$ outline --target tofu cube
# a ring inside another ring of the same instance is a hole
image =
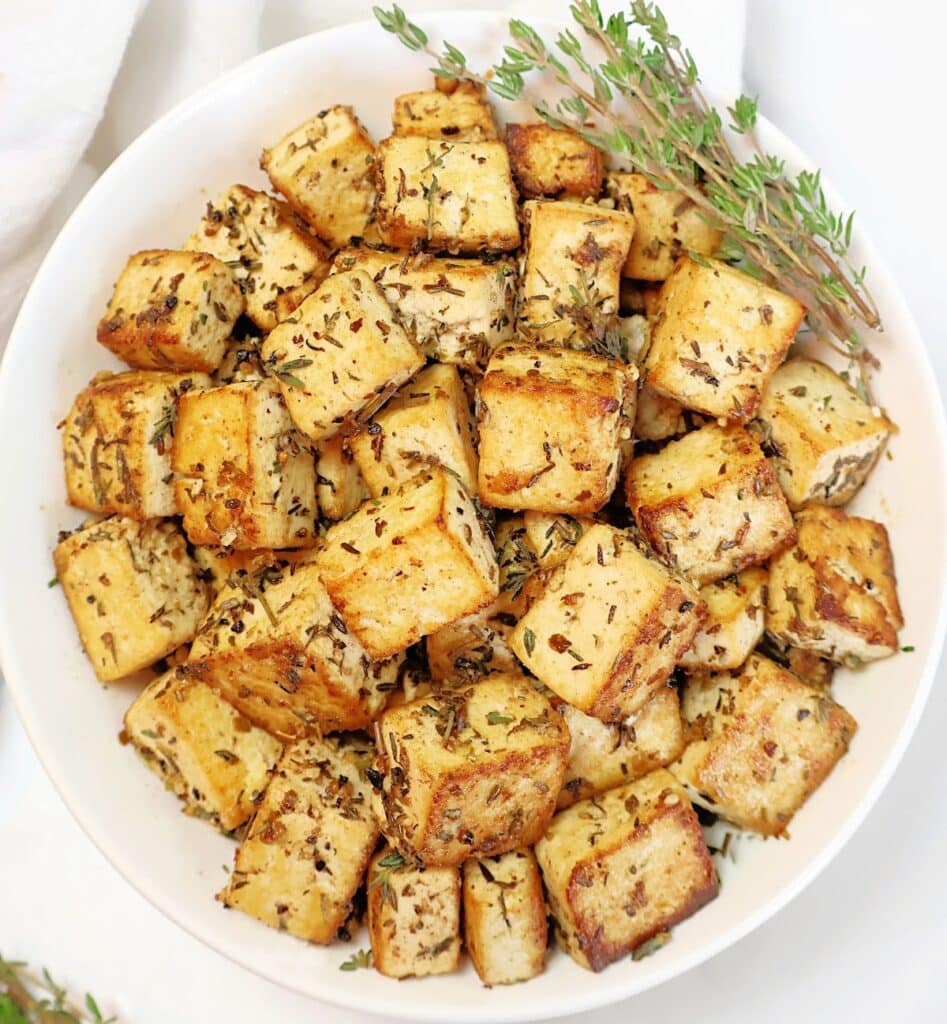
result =
[[[188,552],[184,536],[173,521],[150,520],[142,523],[122,516],[90,523],[62,539],[53,552],[57,577],[68,602],[84,648],[99,679],[112,682],[147,667],[192,640],[209,605],[209,595]]]
[[[278,741],[262,730],[254,727],[209,687],[188,677],[180,666],[154,679],[136,699],[124,716],[125,733],[146,765],[163,779],[166,787],[183,801],[185,812],[208,821],[223,831],[231,831],[246,822],[256,809],[283,749]]]
[[[559,945],[580,965],[596,972],[653,940],[661,941],[672,926],[689,917],[717,895],[718,887],[715,870],[698,819],[683,789],[669,772],[661,768],[642,778],[575,805],[557,814],[535,851],[542,872]]]
[[[381,290],[365,272],[355,271],[328,277],[314,294],[305,300],[294,315],[269,334],[262,347],[264,363],[279,381],[290,415],[300,430],[317,442],[335,435],[346,420],[369,415],[424,364],[424,357],[397,322]]]
[[[619,442],[629,429],[626,401],[635,391],[636,369],[594,353],[551,346],[523,344],[504,347],[493,355],[480,386],[478,414],[479,442],[479,496],[484,503],[499,508],[522,509],[579,516],[595,514],[608,500],[617,482],[620,462]]]
[[[421,245],[432,251],[444,250],[453,253],[501,252],[514,250],[520,246],[520,232],[509,158],[505,145],[499,141],[457,142],[437,141],[420,137],[393,137],[383,140],[379,147],[376,212],[378,229],[383,243],[400,249]]]
[[[690,741],[680,760],[670,768],[698,802],[735,824],[771,837],[783,834],[795,813],[819,786],[846,751],[857,727],[855,720],[821,690],[807,686],[794,675],[766,658],[754,653],[741,669],[733,672],[699,673],[689,677],[682,695],[682,706]]]
[[[777,641],[822,655],[837,663],[854,665],[890,656],[898,651],[898,632],[904,624],[897,593],[893,558],[886,529],[882,524],[823,506],[811,506],[796,515],[797,544],[771,561],[766,629]]]
[[[652,323],[652,342],[646,359],[644,381],[653,389],[691,409],[716,418],[744,423],[755,415],[768,380],[783,359],[805,315],[805,307],[792,298],[717,260],[703,260],[702,264],[683,256],[662,287],[658,313]]]
[[[569,730],[548,701],[525,676],[511,674],[490,676],[475,684],[436,690],[421,700],[387,709],[376,727],[377,758],[375,768],[384,778],[376,794],[383,833],[402,855],[428,867],[457,866],[470,857],[494,856],[532,844],[542,835],[552,815],[566,767],[569,747]]]
[[[300,124],[275,145],[262,153],[261,165],[275,188],[324,241],[334,249],[349,244],[352,238],[364,236],[371,220],[374,192],[375,147],[351,107],[337,105]]]
[[[625,481],[628,506],[647,541],[667,564],[696,581],[700,586],[765,561],[794,541],[793,519],[774,473],[755,439],[742,427],[710,424],[667,444],[661,451],[634,459]]]
[[[519,309],[519,329],[524,336],[584,348],[604,342],[606,331],[615,329],[619,305],[620,272],[635,232],[635,218],[629,214],[572,201],[546,202],[530,200],[525,205],[527,232]]]
[[[368,924],[374,967],[383,975],[393,978],[422,977],[453,972],[459,968],[461,953],[460,922],[461,900],[461,879],[459,870],[454,867],[419,869],[407,863],[401,855],[385,846],[373,857],[368,874]]]
[[[525,533],[525,541],[535,556],[538,567],[544,570],[551,569],[566,561],[585,530],[595,524],[594,520],[587,517],[578,518],[529,510],[523,514],[523,522]]]
[[[525,981],[542,973],[545,965],[548,926],[541,877],[533,850],[524,849],[481,860],[468,860],[463,867],[463,914],[466,946],[481,981],[488,987]]]
[[[239,184],[225,191],[215,203],[209,202],[199,227],[185,242],[184,249],[209,253],[229,265],[245,296],[247,316],[264,332],[269,332],[282,320],[289,316],[329,272],[330,262],[327,248],[287,206],[264,193]]]
[[[521,196],[530,199],[545,197],[558,198],[567,196],[579,199],[597,198],[601,190],[603,174],[603,152],[573,131],[554,129],[544,123],[520,124],[507,124],[506,138],[514,179]]]
[[[226,264],[206,253],[163,250],[146,250],[133,255],[120,275],[105,313],[97,328],[97,341],[133,368],[211,372],[221,363],[234,324],[245,308],[245,299],[231,270]]]
[[[227,885],[217,896],[226,906],[239,910],[273,927],[316,944],[330,944],[353,912],[353,900],[363,878],[380,832],[369,803],[370,786],[364,775],[370,761],[370,745],[361,741],[311,738],[299,741],[286,748],[247,834],[236,851],[234,868]]]
[[[511,636],[511,646],[523,665],[561,698],[589,715],[614,724],[635,713],[664,687],[680,656],[689,646],[703,619],[697,591],[689,584],[671,577],[667,570],[636,547],[628,534],[609,526],[595,525],[585,531],[567,560],[552,573],[543,592],[518,623]]]
[[[651,182],[644,174],[612,171],[605,178],[605,194],[615,202],[616,209],[625,210],[635,216],[637,227],[623,270],[624,276],[642,281],[663,281],[670,275],[678,258],[690,252],[712,257],[722,243],[722,233],[706,222],[695,202],[679,191],[662,189]]]
[[[764,568],[752,567],[734,576],[711,582],[700,589],[700,597],[707,609],[707,619],[695,637],[691,648],[682,655],[679,664],[688,670],[702,668],[717,670],[739,668],[764,636],[768,573]]]
[[[176,501],[191,543],[238,549],[311,547],[316,539],[315,469],[312,453],[290,418],[278,386],[271,380],[233,384],[200,392],[190,392],[180,398],[172,454]]]
[[[372,664],[358,641],[348,631],[332,605],[313,561],[235,570],[219,593],[191,648],[187,669],[192,676],[210,685],[249,720],[278,738],[289,739],[325,732],[368,727],[386,705],[387,693],[396,688],[398,662]]]
[[[316,459],[316,491],[319,508],[325,517],[334,521],[344,518],[353,512],[368,495],[368,489],[351,452],[346,435],[339,433],[319,444]]]
[[[446,625],[426,637],[425,646],[431,677],[436,682],[474,682],[487,675],[519,672],[520,666],[509,644],[509,636],[517,619],[516,611],[522,603],[518,596],[514,600],[509,593],[501,593],[499,597],[483,611],[464,617]]]
[[[497,139],[497,131],[492,112],[483,86],[468,80],[456,82],[456,88],[449,92],[435,89],[404,94],[395,98],[393,116],[393,135],[402,137],[417,136],[428,139],[472,142]]]
[[[780,484],[792,509],[798,509],[810,503],[838,506],[846,504],[858,491],[876,462],[889,436],[896,428],[885,416],[870,406],[837,374],[823,363],[798,357],[788,361],[775,371],[763,396],[758,412],[766,452],[770,454]]]
[[[495,553],[473,503],[461,484],[441,468],[418,477],[386,496],[364,504],[351,517],[330,527],[317,560],[324,584],[349,631],[358,638],[371,658],[380,659],[396,654],[447,623],[487,607],[498,595],[498,575]]]

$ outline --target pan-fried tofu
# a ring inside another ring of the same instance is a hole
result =
[[[769,378],[782,361],[803,319],[806,310],[798,301],[721,262],[707,259],[700,263],[683,256],[662,287],[658,312],[652,323],[652,340],[646,361],[644,381],[655,390],[693,410],[717,418],[743,422],[754,417]]]
[[[505,145],[499,141],[457,142],[438,141],[419,137],[390,137],[380,143],[377,177],[376,219],[382,242],[397,248],[410,248],[418,243],[433,251],[445,250],[451,253],[503,252],[519,248],[520,232],[508,154]]]
[[[365,272],[356,271],[329,276],[314,294],[305,300],[294,315],[269,334],[262,349],[265,366],[277,377],[290,414],[300,431],[320,442],[336,433],[345,421],[360,416],[367,417],[424,364],[424,356],[398,324],[381,290]]]
[[[344,518],[353,512],[368,495],[368,489],[355,461],[348,444],[348,437],[339,433],[319,444],[316,459],[317,500],[321,512],[329,519],[335,521]]]
[[[636,376],[635,368],[593,353],[552,346],[521,344],[502,348],[493,355],[480,386],[478,418],[479,438],[479,496],[486,504],[500,508],[525,509],[578,516],[594,514],[608,501],[618,479],[621,439],[630,432]]]
[[[459,968],[461,953],[460,922],[461,900],[461,879],[459,869],[452,867],[418,869],[389,847],[384,847],[373,857],[368,874],[368,924],[374,966],[381,974],[394,978],[421,977],[454,972]]]
[[[667,564],[695,580],[700,586],[764,561],[794,541],[793,519],[774,473],[755,439],[742,427],[710,424],[667,444],[661,451],[634,459],[626,479],[626,494],[629,508],[647,541]]]
[[[387,496],[363,504],[351,517],[330,527],[317,560],[325,587],[349,631],[358,638],[371,658],[382,659],[399,652],[447,623],[485,608],[499,595],[496,555],[472,501],[460,483],[442,468],[415,478]]]
[[[136,699],[124,716],[125,733],[146,765],[162,778],[167,788],[183,801],[185,812],[209,821],[223,831],[231,831],[246,822],[254,812],[283,749],[278,741],[259,728],[255,728],[211,688],[188,677],[180,666],[154,679]]]
[[[306,225],[283,204],[264,193],[239,184],[225,191],[215,203],[208,202],[200,227],[185,241],[184,249],[210,253],[231,268],[245,295],[247,316],[264,332],[268,332],[293,312],[306,296],[311,293],[328,273],[330,265],[329,255],[324,244],[312,234]]]
[[[605,178],[605,195],[614,200],[616,208],[634,214],[638,226],[623,269],[624,276],[643,281],[663,281],[669,276],[678,258],[690,251],[710,257],[719,249],[723,234],[706,222],[695,202],[679,191],[662,189],[650,182],[644,174],[612,171]]]
[[[308,738],[287,747],[246,836],[236,852],[234,869],[227,885],[217,896],[227,906],[242,911],[270,926],[317,944],[329,944],[353,912],[353,898],[362,881],[380,832],[369,801],[370,787],[364,775],[370,760],[370,744],[354,740]]]
[[[339,248],[365,235],[371,219],[374,191],[375,146],[350,106],[337,105],[321,112],[295,128],[273,147],[262,152],[261,166],[277,191],[283,195],[291,207],[333,248]]]
[[[898,599],[892,552],[885,527],[878,522],[849,515],[842,510],[813,505],[796,515],[797,544],[771,561],[766,629],[777,641],[820,654],[838,663],[858,664],[890,656],[898,651],[898,632],[904,624]]]
[[[823,363],[798,357],[785,363],[773,374],[758,410],[766,452],[770,453],[777,477],[792,510],[808,504],[844,505],[857,493],[876,462],[894,426],[885,416],[870,406],[837,374]]]
[[[669,772],[661,768],[638,780],[576,804],[556,815],[546,835],[536,844],[536,854],[542,873],[559,944],[580,966],[596,971],[655,940],[661,941],[672,926],[690,916],[716,896],[718,889],[715,870],[698,819],[683,789]]]
[[[576,518],[571,516],[551,514],[530,510],[523,513],[523,524],[525,531],[525,540],[531,550],[535,555],[538,567],[545,570],[554,568],[567,559],[585,530],[594,525],[594,520],[587,517]]]
[[[858,725],[850,714],[828,697],[823,690],[806,686],[795,675],[756,653],[736,672],[699,673],[689,677],[681,698],[690,741],[680,760],[670,768],[700,803],[739,826],[767,835],[783,835],[792,817],[818,787],[847,750]]]
[[[233,384],[200,392],[189,392],[180,399],[172,453],[176,503],[184,519],[185,528],[191,543],[240,549],[312,547],[316,538],[315,466],[306,440],[297,432],[275,381],[268,380]]]
[[[383,832],[402,855],[427,866],[456,866],[471,857],[494,856],[532,844],[542,835],[554,811],[570,748],[568,729],[547,698],[524,676],[511,674],[490,676],[475,684],[440,689],[417,701],[388,709],[376,726],[377,759],[374,768],[384,777],[377,795]]]
[[[472,142],[497,139],[497,130],[484,87],[471,81],[460,81],[450,93],[439,89],[406,93],[395,98],[393,116],[393,135],[398,136],[418,136],[429,139]]]
[[[562,699],[590,715],[611,723],[618,723],[643,707],[664,685],[703,620],[697,592],[690,584],[672,577],[660,564],[644,555],[626,533],[609,526],[595,525],[585,531],[567,560],[552,573],[543,592],[518,623],[509,642],[522,663]]]
[[[446,625],[425,637],[425,647],[432,679],[438,682],[474,682],[486,675],[519,671],[519,664],[509,644],[509,636],[517,619],[516,609],[523,603],[508,593],[501,593],[499,597],[483,611],[464,617]]]
[[[152,520],[141,522],[122,517],[114,517],[86,525],[60,541],[53,554],[57,577],[67,599],[84,648],[99,679],[106,681],[116,680],[147,667],[192,639],[209,605],[209,595],[188,552],[184,536],[173,521]]]
[[[540,873],[532,850],[524,849],[510,852],[498,857],[467,861],[463,867],[463,902],[465,941],[475,968],[483,983],[488,987],[525,981],[544,972],[547,940],[547,917]]]
[[[97,341],[133,368],[211,372],[219,365],[224,355],[227,340],[238,317],[245,310],[245,299],[231,270],[226,264],[206,253],[163,250],[148,250],[132,255],[117,281],[105,314],[97,327]]]
[[[703,668],[716,670],[735,669],[741,666],[763,636],[765,625],[766,594],[768,571],[759,567],[752,567],[734,576],[711,582],[700,589],[700,596],[707,609],[707,619],[695,637],[691,648],[681,656],[680,665],[687,669]]]
[[[603,152],[573,131],[555,129],[543,123],[521,124],[508,124],[506,138],[514,178],[520,195],[528,199],[551,197],[597,198],[601,189],[603,173]]]
[[[572,201],[548,202],[530,200],[525,205],[527,232],[519,311],[519,330],[525,336],[582,348],[604,342],[606,331],[615,329],[619,305],[620,272],[635,232],[635,221],[633,215]]]

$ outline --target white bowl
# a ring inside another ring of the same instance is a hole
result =
[[[878,397],[901,428],[855,507],[889,524],[906,621],[902,641],[915,649],[857,674],[839,672],[835,693],[861,725],[850,752],[792,823],[792,840],[745,843],[737,863],[723,862],[720,898],[674,929],[672,942],[650,959],[620,962],[594,978],[556,951],[543,977],[513,988],[484,990],[470,967],[456,975],[397,984],[371,971],[341,974],[338,965],[367,940],[363,931],[349,947],[317,948],[276,932],[215,902],[234,844],[179,812],[179,805],[117,740],[122,714],[135,693],[130,684],[100,686],[85,659],[61,592],[47,587],[58,529],[74,527],[81,517],[65,506],[57,422],[94,371],[117,365],[95,341],[95,326],[126,256],[137,249],[178,245],[197,222],[206,201],[235,180],[265,186],[257,165],[259,151],[309,115],[336,102],[352,103],[376,138],[388,134],[393,96],[428,83],[425,57],[410,53],[373,24],[362,22],[298,40],[250,61],[179,106],[142,135],[93,186],[52,247],[21,310],[0,373],[0,430],[5,497],[0,506],[0,649],[4,673],[35,749],[75,817],[116,868],[148,899],[188,931],[230,958],[282,985],[336,1004],[419,1020],[518,1021],[574,1012],[625,998],[677,975],[735,942],[798,894],[841,848],[872,806],[902,755],[924,705],[944,636],[947,498],[943,414],[921,340],[893,280],[867,241],[856,233],[856,258],[871,267],[870,282],[884,316],[887,332],[872,343],[884,366],[876,382]],[[420,19],[435,38],[445,36],[462,47],[476,68],[498,57],[507,32],[499,14],[445,13]],[[765,145],[798,166],[805,159],[775,128],[764,123],[759,130]]]

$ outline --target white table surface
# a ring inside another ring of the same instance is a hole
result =
[[[617,1024],[625,1019],[795,1022],[803,1013],[809,1024],[839,1020],[936,1022],[947,1020],[947,767],[941,728],[947,717],[947,668],[942,664],[929,705],[902,764],[869,818],[831,866],[791,905],[742,942],[690,973],[621,1005],[582,1016],[585,1024]],[[941,192],[947,157],[940,100],[947,15],[924,0],[903,0],[899,3],[811,0],[751,0],[745,73],[750,90],[761,95],[761,108],[819,161],[849,201],[894,270],[927,340],[942,394],[947,393],[947,340],[941,306],[947,281],[947,214]],[[274,1021],[370,1024],[377,1019],[327,1007],[282,990],[227,962],[172,925],[116,875],[70,817],[35,759],[7,694],[0,687],[0,953],[44,963],[75,989],[91,988],[107,1010],[134,1024]],[[345,985],[358,985],[358,974],[341,977]]]

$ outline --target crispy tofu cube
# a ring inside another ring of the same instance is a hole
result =
[[[338,105],[321,112],[295,128],[273,147],[263,151],[260,164],[277,191],[283,195],[291,207],[334,249],[349,244],[352,238],[364,236],[371,220],[374,190],[375,147],[351,107]]]
[[[244,549],[310,547],[316,540],[315,468],[311,451],[289,417],[277,383],[268,380],[228,385],[201,392],[189,392],[180,399],[172,453],[176,502],[183,516],[185,528],[191,543]]]
[[[277,377],[291,416],[300,430],[318,442],[333,436],[347,419],[369,415],[424,364],[424,357],[397,322],[380,288],[362,271],[331,275],[299,308],[296,314],[269,334],[262,349],[265,365]]]
[[[355,740],[309,738],[289,745],[279,762],[263,800],[235,856],[235,866],[228,883],[217,897],[227,906],[244,912],[268,925],[316,944],[329,944],[353,912],[353,899],[361,883],[380,832],[369,802],[370,786],[364,775],[370,761],[370,744]]]
[[[590,715],[614,724],[641,709],[666,683],[681,654],[687,649],[703,619],[698,594],[690,584],[672,578],[665,568],[641,552],[626,533],[608,526],[594,525],[583,533],[568,559],[551,574],[544,591],[518,623],[509,642],[523,664],[562,699]]]
[[[638,390],[634,434],[635,439],[647,441],[659,441],[678,436],[688,430],[688,413],[681,404],[655,391],[644,383]]]
[[[556,941],[579,964],[596,972],[652,941],[666,939],[669,928],[690,916],[716,896],[718,889],[715,870],[698,819],[683,789],[669,772],[661,768],[642,778],[575,805],[557,814],[535,851],[546,886],[548,902],[556,924]]]
[[[552,815],[566,766],[569,747],[569,731],[546,697],[522,674],[492,675],[475,684],[438,689],[419,701],[387,709],[376,727],[377,758],[375,768],[384,778],[377,796],[383,832],[402,855],[427,866],[454,866],[471,857],[494,856],[531,844],[542,835]]]
[[[898,632],[904,623],[898,599],[893,558],[886,529],[879,522],[847,515],[843,510],[813,505],[796,516],[797,544],[771,561],[765,629],[778,641],[825,656],[835,662],[855,665],[893,655],[898,649]]]
[[[681,192],[658,188],[644,174],[612,171],[605,178],[605,194],[614,201],[617,209],[629,212],[635,216],[637,227],[623,270],[624,276],[643,281],[663,281],[670,275],[678,258],[690,251],[710,257],[719,249],[723,235],[704,220],[696,204]]]
[[[97,327],[97,341],[133,368],[211,372],[219,365],[224,355],[227,340],[239,315],[244,312],[245,299],[233,274],[226,264],[206,253],[148,249],[131,256],[116,284],[105,314]]]
[[[319,578],[317,566],[312,561],[235,570],[218,595],[190,650],[188,673],[210,685],[252,722],[279,738],[301,737],[324,731],[365,728],[379,715],[397,682],[398,662],[371,663],[359,641],[347,631]]]
[[[461,484],[441,468],[417,477],[389,495],[365,504],[350,517],[330,528],[317,560],[327,591],[349,630],[357,637],[372,658],[383,659],[401,651],[447,623],[487,607],[498,595],[498,575],[495,553],[473,503]]]
[[[200,227],[185,241],[184,249],[210,253],[231,268],[245,295],[247,316],[265,332],[269,332],[282,320],[289,316],[329,272],[330,262],[327,248],[287,206],[264,193],[239,184],[225,191],[215,203],[208,202]]]
[[[585,529],[594,525],[595,521],[587,517],[575,518],[571,516],[549,514],[530,510],[523,513],[523,524],[525,531],[525,541],[535,556],[538,568],[545,570],[551,569],[564,562],[568,558]]]
[[[57,575],[72,612],[84,648],[99,679],[109,681],[120,679],[153,664],[193,638],[210,602],[197,566],[188,554],[184,536],[173,522],[156,520],[140,522],[121,516],[87,524],[60,541],[53,554]]]
[[[769,378],[782,361],[806,312],[798,301],[719,261],[705,260],[703,265],[683,256],[661,290],[659,310],[652,323],[652,340],[646,361],[644,381],[655,390],[693,410],[715,417],[740,422],[753,418]]]
[[[525,344],[501,348],[493,355],[480,386],[478,420],[480,446],[478,487],[481,501],[498,508],[524,509],[581,516],[594,514],[607,502],[617,482],[620,460],[619,442],[628,429],[626,400],[635,391],[636,369],[594,353],[549,346]]]
[[[263,380],[266,375],[262,363],[260,348],[261,339],[253,336],[238,337],[228,340],[224,358],[211,378],[215,386],[221,386],[226,384],[257,381]]]
[[[381,974],[394,978],[422,977],[456,971],[460,967],[461,945],[460,932],[461,882],[460,871],[455,867],[444,867],[421,870],[407,863],[401,855],[385,846],[373,857],[368,874],[368,924],[374,966]]]
[[[518,124],[507,124],[506,141],[515,182],[521,195],[526,198],[552,197],[597,198],[601,190],[603,174],[603,152],[573,131],[554,129],[544,123]]]
[[[481,860],[468,860],[463,867],[463,902],[465,941],[477,973],[486,987],[525,981],[544,972],[548,929],[545,902],[540,874],[534,853],[528,848]]]
[[[564,782],[558,798],[558,807],[563,808],[641,777],[676,760],[685,748],[685,738],[677,691],[665,685],[636,713],[619,724],[607,724],[562,701],[555,701],[569,728],[571,739],[569,761]]]
[[[774,473],[755,439],[741,427],[710,424],[669,443],[659,452],[634,459],[625,481],[628,506],[647,541],[667,564],[695,580],[701,586],[768,559],[794,541],[793,519]]]
[[[456,88],[448,93],[438,89],[408,93],[395,98],[393,116],[393,136],[417,136],[428,139],[474,142],[497,139],[497,132],[492,111],[483,86],[468,80],[458,82]]]
[[[524,206],[528,226],[525,248],[525,261],[519,308],[519,328],[522,335],[581,348],[603,343],[607,330],[614,329],[619,307],[620,272],[635,232],[635,219],[629,214],[571,201],[545,202],[530,200]]]
[[[807,686],[794,675],[763,656],[753,654],[739,671],[695,674],[689,677],[682,696],[682,707],[691,741],[671,770],[688,788],[695,800],[741,827],[774,836],[783,834],[793,816],[826,777],[847,749],[857,727],[855,720],[821,690]]]
[[[347,436],[339,433],[319,444],[316,460],[317,497],[319,508],[328,519],[335,521],[344,518],[353,512],[369,494],[368,489],[351,452]]]
[[[504,258],[491,262],[436,257],[426,253],[390,252],[364,248],[343,250],[335,259],[334,273],[357,269],[369,274],[380,288],[405,329],[428,357],[475,371],[487,361],[490,352],[502,342],[512,340],[514,333],[513,305],[516,275],[512,262]]]
[[[393,137],[383,140],[379,146],[376,215],[381,241],[396,248],[411,248],[419,243],[432,251],[445,250],[452,253],[503,252],[519,248],[520,236],[515,194],[506,146],[499,141],[449,142],[416,137]]]
[[[154,679],[136,699],[124,716],[125,733],[146,765],[163,778],[166,787],[184,801],[185,812],[209,821],[224,831],[232,831],[251,817],[268,783],[271,772],[283,751],[279,742],[264,731],[253,726],[208,686],[190,679],[179,666]]]
[[[768,573],[764,568],[754,567],[735,575],[708,584],[701,588],[700,596],[707,609],[707,619],[695,637],[691,648],[681,656],[680,665],[687,669],[705,668],[714,670],[735,669],[742,665],[763,636],[765,625],[766,592]]]
[[[885,416],[870,406],[837,374],[823,363],[798,357],[785,363],[772,375],[757,412],[764,439],[764,451],[770,453],[777,477],[792,510],[808,504],[844,505],[856,494],[876,462],[889,436],[896,428]]]

